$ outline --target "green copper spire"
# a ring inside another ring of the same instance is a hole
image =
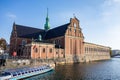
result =
[[[48,7],[47,9],[47,13],[46,22],[44,26],[44,28],[46,31],[50,29],[49,19],[48,14]]]

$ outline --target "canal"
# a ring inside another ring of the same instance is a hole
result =
[[[35,76],[25,79],[26,80],[120,80],[120,58],[112,58],[111,60],[99,61],[87,63],[80,63],[72,64],[58,65],[55,67],[55,71],[53,71],[40,75]]]

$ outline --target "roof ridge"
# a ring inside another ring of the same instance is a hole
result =
[[[31,28],[36,29],[43,30],[45,29],[41,29],[30,26],[22,25],[18,24],[14,24],[17,26],[26,27],[27,28]]]
[[[106,47],[111,48],[108,46],[106,46],[94,43],[90,42],[83,42],[85,43],[95,45],[103,47]]]
[[[68,23],[61,25],[57,27],[55,27],[47,31],[47,32],[54,29],[64,26],[69,24],[71,23]]]
[[[22,36],[30,35],[40,33],[45,31],[37,31],[39,32],[31,33],[23,35]]]
[[[45,35],[45,39],[55,38],[56,37],[63,36],[65,34],[66,30],[70,24],[71,23],[67,23],[67,24],[62,25],[54,28],[47,31]]]

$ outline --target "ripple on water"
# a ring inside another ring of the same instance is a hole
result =
[[[58,65],[56,66],[55,71],[54,71],[49,74],[49,72],[47,75],[47,73],[40,75],[36,76],[26,79],[27,80],[120,80],[120,58],[112,58],[114,59],[103,61],[94,62],[83,64],[84,63],[76,64],[72,64]]]

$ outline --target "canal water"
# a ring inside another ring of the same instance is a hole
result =
[[[82,63],[70,64],[58,65],[56,66],[54,71],[51,71],[47,73],[40,75],[35,76],[25,79],[26,80],[120,80],[120,58],[113,58],[110,60],[99,61],[87,63]]]

